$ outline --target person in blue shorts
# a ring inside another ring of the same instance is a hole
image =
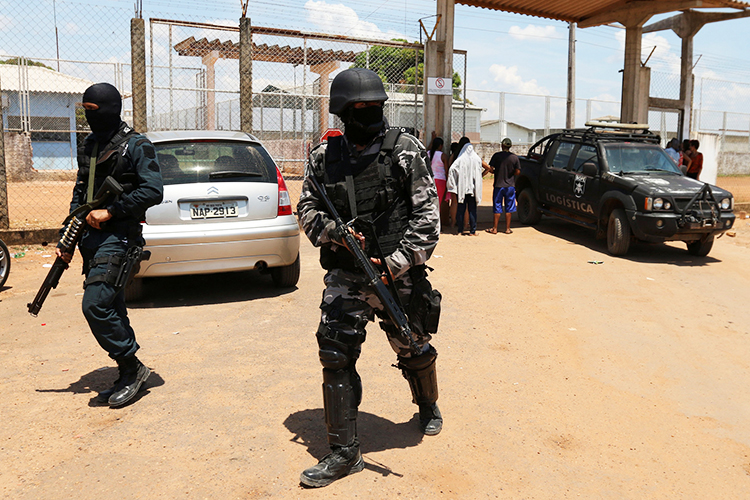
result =
[[[491,170],[494,174],[493,199],[493,212],[494,216],[493,227],[486,230],[488,233],[497,234],[499,221],[502,213],[505,213],[506,227],[504,232],[507,234],[513,233],[510,228],[512,213],[516,211],[515,177],[520,173],[520,162],[517,156],[511,152],[512,142],[510,138],[504,138],[501,143],[502,151],[494,154],[489,163]]]

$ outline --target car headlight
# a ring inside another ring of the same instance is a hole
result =
[[[726,210],[730,209],[731,205],[731,199],[729,198],[725,198],[720,201],[720,205],[722,210]]]
[[[664,204],[664,209],[666,210],[670,210],[672,207],[670,202],[669,201],[665,201]]]
[[[659,198],[655,198],[653,201],[653,208],[657,210],[659,210],[663,208],[664,204],[663,199]]]

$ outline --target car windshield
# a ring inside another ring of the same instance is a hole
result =
[[[659,146],[649,144],[617,143],[615,144],[605,144],[604,149],[609,171],[612,173],[648,173],[653,172],[683,175],[674,162]]]
[[[193,140],[155,144],[163,179],[164,185],[206,182],[277,182],[275,164],[266,150],[260,145],[237,141],[215,140]]]

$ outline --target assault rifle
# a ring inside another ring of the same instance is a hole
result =
[[[63,223],[64,229],[59,244],[62,253],[73,254],[85,228],[87,215],[93,210],[99,208],[113,198],[123,193],[123,187],[112,177],[108,176],[96,194],[93,201],[79,207],[69,214]],[[69,266],[62,257],[57,257],[38,292],[33,302],[27,304],[28,310],[31,315],[36,317],[41,309],[43,304],[51,290],[56,288],[63,273]]]
[[[363,250],[351,231],[352,223],[344,223],[326,193],[312,173],[308,179],[320,196],[325,205],[328,212],[335,220],[335,231],[345,243],[354,256],[358,265],[367,276],[368,284],[373,287],[385,310],[400,332],[408,341],[415,355],[421,355],[421,350],[415,340],[406,316],[401,307],[394,296],[396,292],[392,294],[381,278],[383,274],[377,271],[373,263]],[[394,287],[392,277],[383,258],[381,260],[386,269],[385,275],[390,286]]]

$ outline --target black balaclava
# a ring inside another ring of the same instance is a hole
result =
[[[382,106],[367,106],[369,107],[359,108],[349,107],[343,111],[340,117],[345,126],[345,134],[347,138],[355,144],[363,146],[369,144],[385,125]]]
[[[102,142],[110,139],[119,128],[121,120],[120,115],[122,107],[122,101],[120,93],[113,85],[106,83],[98,83],[91,86],[84,91],[82,102],[96,104],[100,107],[96,110],[85,110],[85,115],[88,123],[97,141]]]

